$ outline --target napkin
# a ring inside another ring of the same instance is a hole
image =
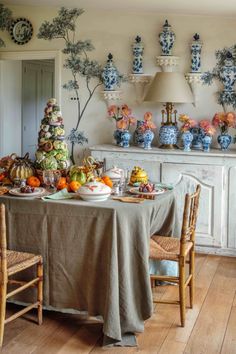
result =
[[[172,184],[160,183],[155,183],[155,186],[158,188],[163,188],[169,190],[173,190],[173,188],[174,188]]]
[[[73,194],[72,196],[67,190],[67,188],[65,188],[60,191],[50,195],[42,197],[41,199],[44,200],[49,199],[56,200],[65,199],[69,199],[73,198]]]

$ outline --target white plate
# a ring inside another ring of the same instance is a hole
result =
[[[152,195],[156,195],[161,194],[165,192],[165,190],[161,188],[156,188],[154,191],[150,192],[143,192],[139,191],[139,187],[135,188],[130,188],[129,191],[131,194],[142,195],[147,195],[151,196]]]
[[[10,190],[9,189],[9,194],[11,194],[15,196],[26,197],[31,197],[38,196],[44,193],[45,191],[45,189],[40,187],[39,187],[35,188],[35,189],[33,193],[22,193],[20,190],[20,188],[14,188]]]

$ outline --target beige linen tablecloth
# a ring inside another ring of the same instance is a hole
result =
[[[5,203],[7,209],[8,249],[42,254],[44,261],[44,305],[59,308],[86,311],[91,315],[104,317],[103,333],[111,342],[122,342],[127,334],[144,331],[144,321],[152,315],[152,299],[149,276],[149,267],[148,260],[150,235],[154,233],[169,235],[173,234],[175,222],[175,200],[172,191],[158,196],[156,200],[146,200],[140,204],[128,204],[112,200],[104,202],[90,203],[78,200],[58,201],[44,201],[37,199],[28,199],[2,196],[0,202]]]

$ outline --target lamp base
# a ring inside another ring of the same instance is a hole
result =
[[[176,125],[171,124],[169,125],[165,124],[160,127],[159,134],[160,148],[170,149],[174,149],[178,148],[177,145],[178,133],[178,129]]]
[[[172,145],[174,144],[163,144],[159,146],[159,148],[164,149],[179,149],[179,148],[176,144]]]

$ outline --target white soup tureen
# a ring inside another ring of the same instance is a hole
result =
[[[80,187],[77,193],[83,200],[90,201],[102,201],[107,200],[111,193],[111,188],[103,183],[97,181],[94,181],[86,183]]]

